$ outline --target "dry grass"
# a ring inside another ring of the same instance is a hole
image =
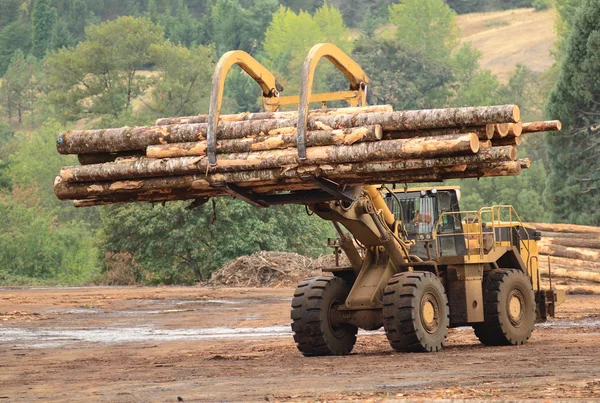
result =
[[[486,13],[475,13],[458,16],[458,22],[461,30],[463,42],[471,42],[473,46],[482,52],[481,66],[485,69],[489,69],[499,77],[502,81],[506,82],[517,64],[522,64],[537,72],[543,72],[553,64],[553,58],[550,53],[556,38],[556,33],[554,28],[555,10],[537,12],[532,9],[519,9]]]

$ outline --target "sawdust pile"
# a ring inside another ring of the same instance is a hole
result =
[[[315,259],[294,253],[261,251],[249,256],[242,256],[227,263],[213,274],[209,281],[209,285],[220,286],[261,287],[294,287],[302,280],[309,277],[319,275],[327,275],[321,272],[322,268],[335,265],[335,258],[333,254],[323,256]]]

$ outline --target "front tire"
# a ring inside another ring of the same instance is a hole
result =
[[[443,286],[438,277],[432,273],[415,271],[395,274],[389,281],[385,289],[383,300],[383,322],[387,337],[393,349],[400,352],[430,352],[439,351],[445,344],[448,333],[449,320],[448,313],[448,300]]]
[[[520,345],[525,343],[531,336],[534,326],[536,316],[535,309],[535,298],[529,279],[522,271],[514,269],[505,269],[492,271],[484,281],[484,323],[478,324],[474,326],[475,333],[482,344],[495,346],[506,345]]]
[[[334,324],[332,318],[336,308],[344,304],[351,288],[349,284],[339,277],[313,277],[300,283],[294,294],[291,313],[293,336],[299,351],[305,356],[345,355],[350,354],[356,341],[357,327],[347,324]]]

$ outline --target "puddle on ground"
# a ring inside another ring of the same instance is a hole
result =
[[[550,319],[546,322],[537,324],[538,327],[567,329],[570,328],[577,328],[596,329],[600,328],[600,318],[596,316],[592,317],[588,317],[574,320],[558,319]]]
[[[105,344],[136,342],[157,342],[185,340],[254,338],[287,337],[291,336],[290,325],[249,328],[228,328],[222,327],[199,329],[158,329],[151,326],[129,327],[112,327],[77,329],[38,329],[16,328],[0,328],[0,343],[10,344],[14,349],[43,348],[56,347],[79,343],[107,343]]]

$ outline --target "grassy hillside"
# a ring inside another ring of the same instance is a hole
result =
[[[483,68],[489,69],[496,74],[501,80],[506,81],[517,64],[523,64],[537,72],[541,72],[549,68],[553,62],[550,51],[556,38],[556,33],[554,28],[555,14],[554,10],[537,12],[532,9],[517,9],[497,12],[467,14],[458,16],[458,21],[462,34],[462,40],[471,43],[483,53],[481,64]]]

